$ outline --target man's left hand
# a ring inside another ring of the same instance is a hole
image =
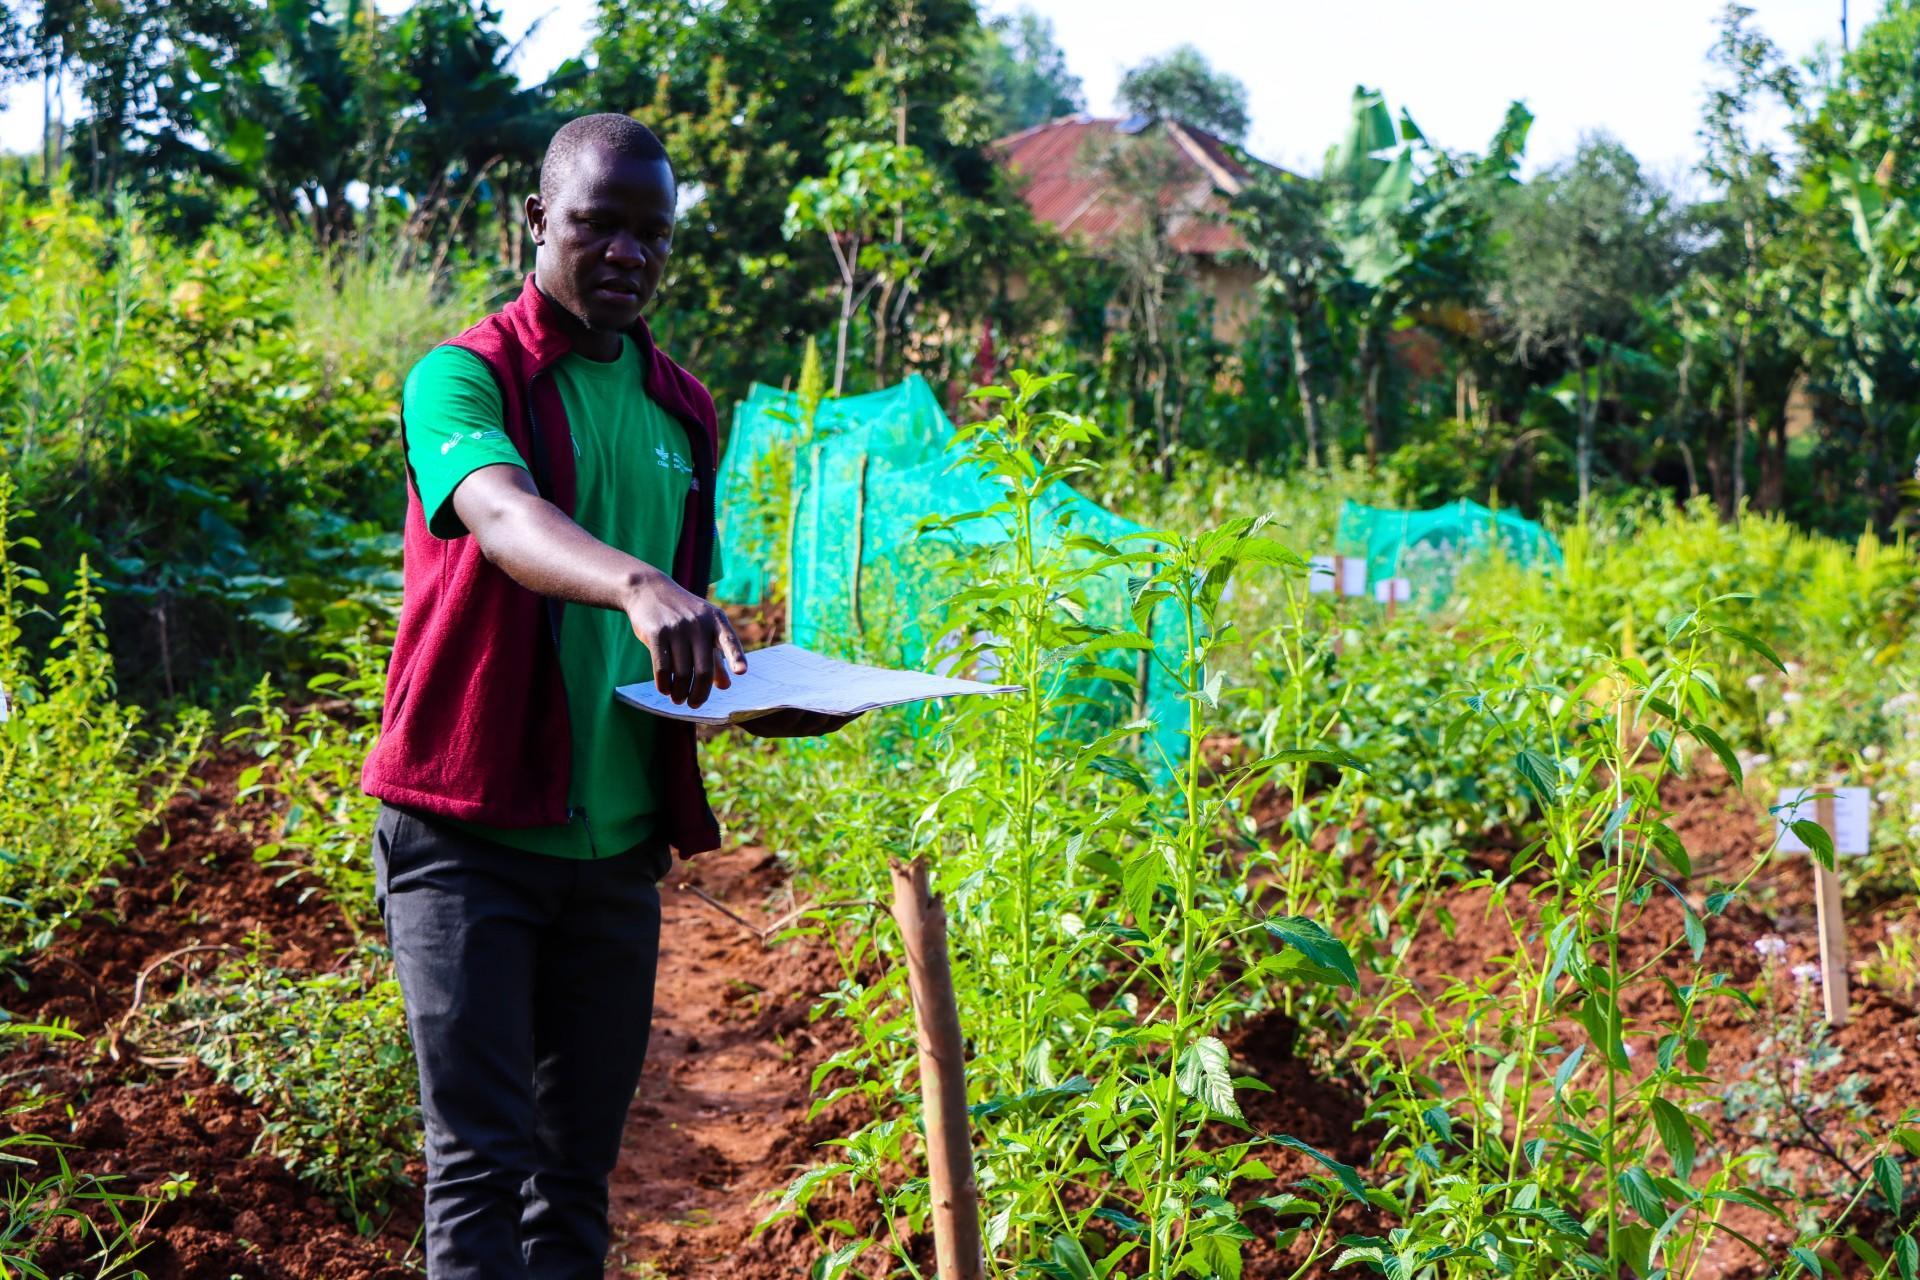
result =
[[[793,708],[785,708],[741,722],[739,727],[754,735],[771,738],[815,737],[834,733],[860,716],[851,716],[839,716]]]

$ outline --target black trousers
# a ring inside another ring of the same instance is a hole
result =
[[[647,845],[598,862],[561,859],[502,846],[409,810],[383,804],[374,833],[376,901],[389,934],[417,1063],[426,1140],[425,1252],[429,1280],[602,1280],[609,1243],[608,1186],[648,1043],[661,920],[657,880],[672,866],[663,845]]]

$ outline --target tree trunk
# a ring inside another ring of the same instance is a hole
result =
[[[1367,435],[1367,454],[1369,469],[1376,470],[1380,459],[1386,451],[1385,433],[1379,395],[1383,361],[1382,345],[1377,327],[1369,325],[1361,336],[1360,364],[1363,380],[1363,414]]]
[[[1577,409],[1578,418],[1576,456],[1579,507],[1583,517],[1588,509],[1591,487],[1592,459],[1595,411],[1592,392],[1589,383],[1589,368],[1578,353],[1575,358]]]
[[[1294,374],[1300,399],[1306,442],[1307,466],[1310,470],[1320,466],[1320,442],[1321,428],[1317,405],[1313,390],[1313,371],[1303,331],[1303,314],[1295,312],[1291,326],[1291,342]]]
[[[1743,329],[1736,341],[1732,395],[1733,424],[1730,467],[1732,490],[1732,511],[1724,514],[1731,519],[1737,519],[1746,497],[1746,478],[1745,465],[1747,428],[1746,383],[1747,339]]]
[[[847,348],[854,296],[852,282],[843,285],[841,307],[837,331],[836,357],[833,388],[833,394],[837,399],[842,393],[847,357]]]

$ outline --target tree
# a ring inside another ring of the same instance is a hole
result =
[[[1709,467],[1716,478],[1716,499],[1724,516],[1732,519],[1746,498],[1747,434],[1752,417],[1749,373],[1756,341],[1769,342],[1780,334],[1778,326],[1769,324],[1771,281],[1767,266],[1773,244],[1789,225],[1792,209],[1777,187],[1784,171],[1775,150],[1751,136],[1749,122],[1770,97],[1791,109],[1798,106],[1798,77],[1770,40],[1748,26],[1753,10],[1730,2],[1722,13],[1720,34],[1710,57],[1723,80],[1709,90],[1701,137],[1706,152],[1701,168],[1722,194],[1717,207],[1708,210],[1724,252],[1721,271],[1694,274],[1729,361],[1730,448],[1723,463],[1716,450]],[[1784,410],[1773,417],[1772,438],[1761,442],[1761,507],[1777,510],[1783,498],[1786,438]]]
[[[631,111],[660,136],[679,178],[682,205],[665,287],[650,322],[678,356],[702,368],[722,395],[768,373],[769,359],[786,359],[831,318],[820,300],[826,262],[808,255],[795,259],[781,227],[793,184],[827,169],[828,135],[860,111],[847,83],[867,60],[867,50],[840,38],[833,0],[744,0],[689,6],[681,0],[602,0],[592,43],[593,65],[574,64],[554,74],[566,112]]]
[[[1169,119],[1201,128],[1234,144],[1242,143],[1249,125],[1247,89],[1236,77],[1214,70],[1197,48],[1189,44],[1127,71],[1118,88],[1119,99],[1130,113]]]
[[[1306,465],[1311,469],[1321,465],[1323,437],[1309,337],[1310,330],[1323,321],[1328,296],[1347,279],[1339,249],[1327,233],[1326,192],[1320,184],[1277,170],[1259,171],[1234,210],[1234,217],[1245,233],[1250,258],[1263,273],[1259,287],[1277,304],[1289,326],[1294,378],[1299,398],[1304,432]]]
[[[835,150],[826,177],[804,180],[794,187],[782,228],[789,240],[811,231],[824,234],[838,274],[840,299],[833,395],[843,391],[848,336],[852,318],[876,288],[886,287],[896,306],[904,306],[927,263],[952,243],[953,227],[937,177],[918,147],[858,142]]]
[[[1577,429],[1576,460],[1580,503],[1584,509],[1591,492],[1599,398],[1615,359],[1616,348],[1633,338],[1643,300],[1661,295],[1677,279],[1680,251],[1668,196],[1643,175],[1635,158],[1617,142],[1598,135],[1584,139],[1573,157],[1509,192],[1500,209],[1501,265],[1491,292],[1494,307],[1516,357],[1525,362],[1548,356],[1566,361],[1573,376]]]
[[[981,100],[992,136],[1000,137],[1086,109],[1082,81],[1068,70],[1064,53],[1055,42],[1051,22],[1024,7],[1017,14],[996,16],[979,27],[974,57],[974,74],[978,79]]]

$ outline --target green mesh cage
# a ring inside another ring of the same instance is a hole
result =
[[[1010,531],[989,517],[922,532],[922,521],[985,510],[1001,500],[1004,491],[968,459],[926,381],[916,376],[883,391],[821,403],[809,434],[801,423],[797,396],[757,385],[735,411],[727,451],[719,472],[717,499],[725,576],[712,587],[715,599],[751,605],[765,601],[771,582],[786,580],[792,642],[824,652],[862,655],[906,667],[938,664],[929,649],[955,581],[940,569],[968,546],[990,546],[1007,540]],[[1073,533],[1110,541],[1141,527],[1107,511],[1061,484],[1042,494],[1040,526],[1055,544]],[[1139,664],[1145,683],[1132,707],[1113,705],[1111,693],[1097,713],[1107,719],[1143,714],[1156,722],[1155,742],[1173,759],[1181,755],[1185,707],[1171,681],[1149,663]],[[1091,622],[1119,627],[1129,612],[1125,575],[1117,570],[1094,581],[1086,590]],[[1160,657],[1171,663],[1175,653],[1162,642]]]
[[[1348,500],[1342,507],[1336,537],[1336,549],[1343,556],[1366,558],[1369,584],[1400,576],[1410,580],[1414,604],[1434,608],[1450,596],[1458,569],[1471,557],[1497,551],[1520,564],[1561,563],[1561,553],[1554,539],[1541,525],[1510,512],[1495,510],[1467,499],[1424,511],[1408,511],[1371,507]]]

